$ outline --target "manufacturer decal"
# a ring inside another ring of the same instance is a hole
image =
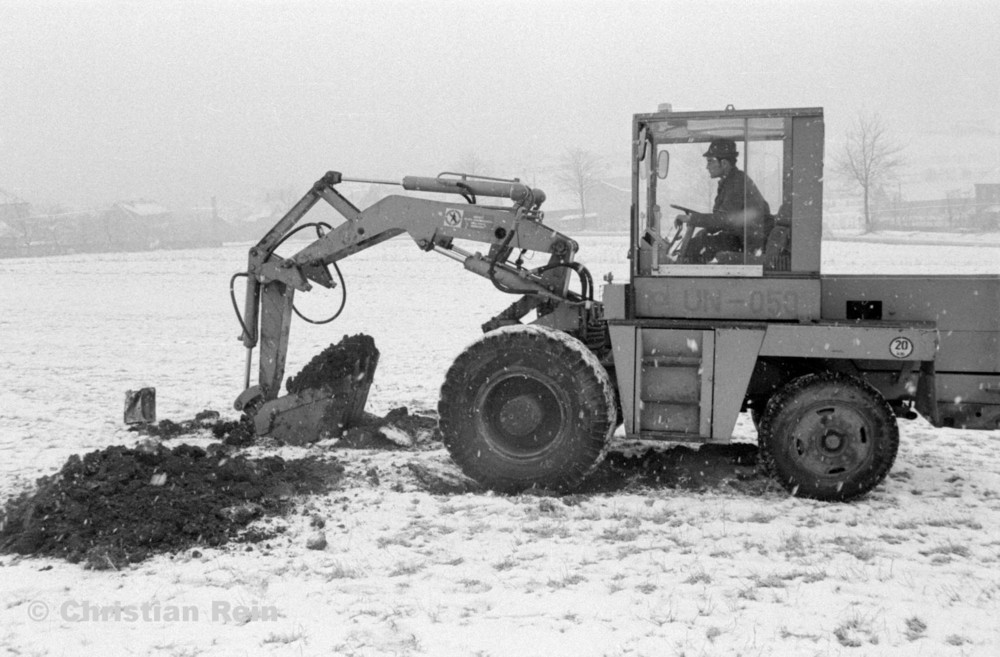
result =
[[[463,211],[458,209],[448,209],[445,214],[444,224],[449,227],[456,228],[461,225],[463,218]]]
[[[903,337],[897,337],[890,342],[889,349],[890,353],[895,357],[901,359],[906,358],[911,355],[914,350],[914,344],[909,338]]]

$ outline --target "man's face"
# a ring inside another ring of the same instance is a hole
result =
[[[714,157],[706,157],[706,167],[711,178],[715,179],[721,177],[725,171],[724,162]]]

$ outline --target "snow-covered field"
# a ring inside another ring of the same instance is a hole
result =
[[[422,490],[407,463],[446,464],[444,449],[430,443],[415,451],[332,450],[348,469],[340,491],[302,501],[303,512],[275,522],[288,528],[267,547],[244,552],[244,545],[157,557],[122,572],[92,572],[60,561],[0,556],[0,647],[15,655],[145,654],[162,655],[999,655],[1000,644],[1000,433],[935,429],[919,420],[901,422],[901,449],[891,476],[869,496],[849,504],[826,504],[789,497],[777,489],[755,496],[716,488],[704,493],[655,487],[562,498],[481,494],[433,495]],[[72,454],[136,441],[121,422],[125,390],[155,385],[159,418],[188,419],[205,408],[235,417],[230,404],[243,387],[244,352],[228,295],[229,276],[245,268],[245,245],[210,250],[73,256],[0,261],[0,501],[55,470]],[[404,404],[413,412],[433,412],[445,370],[485,321],[512,300],[450,261],[396,239],[343,262],[349,297],[344,316],[326,328],[294,323],[287,372],[294,373],[322,348],[348,334],[368,332],[383,352],[368,406],[379,415]],[[1000,248],[826,242],[823,267],[827,273],[1000,274]],[[582,237],[580,258],[599,280],[607,271],[627,278],[626,237]],[[317,318],[335,309],[336,292],[301,296],[300,310]],[[328,546],[321,552],[304,547],[311,515],[325,517]],[[117,620],[94,621],[87,610],[117,605],[138,612]],[[738,437],[753,442],[753,427],[741,417]],[[280,448],[283,456],[305,455],[309,449]],[[257,613],[249,620],[234,609],[241,606]]]

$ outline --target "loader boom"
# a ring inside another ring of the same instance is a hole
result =
[[[338,172],[327,172],[249,252],[242,339],[248,353],[244,392],[237,399],[236,408],[252,415],[279,395],[284,370],[295,291],[309,291],[314,283],[331,289],[337,285],[327,266],[405,233],[424,251],[433,251],[461,262],[466,269],[490,280],[499,290],[524,296],[492,321],[497,325],[515,322],[532,310],[551,313],[557,310],[564,329],[567,321],[585,324],[595,311],[589,274],[573,259],[579,247],[575,241],[542,223],[541,205],[545,193],[514,180],[487,179],[450,174],[433,177],[406,177],[400,182],[363,180],[383,184],[397,184],[408,190],[459,195],[465,199],[461,203],[391,194],[362,211],[338,191],[337,184],[362,180],[345,178]],[[345,218],[338,226],[317,228],[320,237],[289,258],[278,256],[274,251],[296,230],[300,220],[322,199]],[[551,254],[547,264],[530,270],[509,258],[515,252],[542,252]],[[250,386],[251,351],[260,342],[258,385]],[[455,240],[490,244],[486,255],[458,247]],[[477,205],[476,196],[504,198],[514,202],[509,206]],[[570,291],[572,273],[580,275],[581,292]]]

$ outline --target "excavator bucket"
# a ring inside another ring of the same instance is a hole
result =
[[[346,428],[360,423],[380,354],[367,334],[344,338],[340,343],[332,345],[319,354],[301,371],[286,381],[287,394],[264,403],[254,414],[255,433],[260,436],[270,436],[291,444],[300,445],[340,436]]]

